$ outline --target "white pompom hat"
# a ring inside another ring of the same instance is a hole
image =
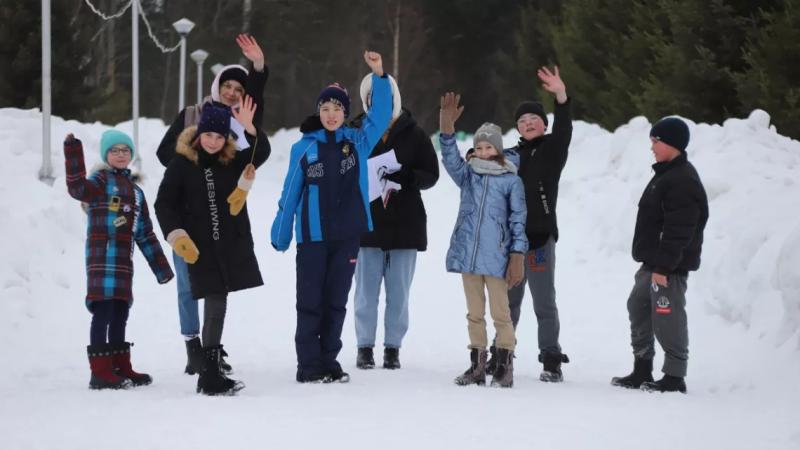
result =
[[[392,119],[395,119],[399,117],[402,111],[402,106],[401,97],[398,86],[395,79],[390,75],[387,74],[391,88],[393,101],[392,115]],[[365,75],[360,86],[360,94],[362,101],[362,103],[365,113],[368,109],[367,101],[372,89],[372,73]]]

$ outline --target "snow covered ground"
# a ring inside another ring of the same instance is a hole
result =
[[[280,255],[269,246],[268,235],[296,130],[280,131],[271,138],[273,154],[260,171],[248,204],[265,287],[231,295],[224,339],[236,375],[248,385],[237,397],[210,398],[195,394],[195,378],[182,374],[186,353],[178,330],[175,283],[159,287],[137,249],[134,302],[127,335],[134,343],[134,366],[154,376],[153,386],[118,392],[91,392],[87,387],[89,372],[85,351],[90,316],[83,306],[85,214],[66,191],[60,142],[69,131],[84,141],[89,167],[98,160],[97,144],[105,125],[53,119],[54,186],[39,182],[41,116],[37,110],[0,109],[1,153],[0,214],[0,435],[3,449],[88,449],[100,446],[119,449],[292,448],[350,448],[671,449],[800,449],[800,144],[776,133],[763,110],[719,125],[693,124],[689,154],[705,182],[711,209],[701,270],[689,277],[688,308],[691,344],[687,395],[665,395],[623,390],[609,385],[611,376],[629,373],[631,366],[626,303],[636,267],[629,254],[638,197],[651,175],[647,119],[635,118],[612,133],[590,124],[576,122],[571,152],[560,188],[557,284],[563,347],[573,361],[564,367],[566,382],[556,386],[539,382],[535,319],[528,293],[518,333],[515,388],[508,390],[454,386],[452,380],[468,363],[465,302],[459,276],[444,272],[444,257],[458,206],[457,189],[443,170],[438,185],[423,194],[429,214],[429,251],[419,256],[411,303],[411,328],[401,352],[402,370],[357,371],[352,314],[347,315],[341,361],[353,380],[345,385],[300,385],[294,381],[294,250]],[[140,121],[145,193],[152,206],[163,170],[153,153],[166,128],[159,120]],[[510,147],[517,138],[512,130],[504,141]],[[119,127],[130,132],[130,122]]]

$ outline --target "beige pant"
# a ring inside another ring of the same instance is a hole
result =
[[[507,285],[504,279],[494,277],[463,273],[462,277],[468,312],[467,316],[470,341],[470,348],[486,349],[488,344],[486,328],[485,313],[486,298],[484,286],[488,287],[490,312],[493,321],[496,333],[495,347],[514,351],[516,341],[514,329],[512,324],[507,293]]]

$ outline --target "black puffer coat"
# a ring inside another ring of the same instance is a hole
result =
[[[684,274],[699,268],[704,229],[709,215],[707,195],[696,169],[687,159],[684,153],[671,161],[653,164],[655,174],[645,189],[640,200],[632,248],[633,259],[641,262],[651,270],[661,274]]]
[[[260,286],[263,282],[254,252],[247,203],[237,216],[230,215],[227,198],[236,187],[239,177],[255,151],[253,163],[257,167],[264,163],[270,154],[270,144],[265,134],[259,130],[254,150],[255,136],[246,135],[251,148],[237,152],[233,140],[229,139],[224,148],[215,155],[209,155],[204,151],[195,149],[190,145],[196,134],[196,125],[185,129],[180,135],[177,142],[176,155],[169,163],[160,186],[154,208],[164,236],[177,229],[184,229],[200,251],[197,263],[188,265],[193,298],[203,298],[210,294],[226,294],[230,292]]]

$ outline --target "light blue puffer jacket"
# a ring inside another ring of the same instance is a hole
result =
[[[516,174],[516,167],[507,159],[506,169],[500,174],[478,174],[460,155],[454,135],[440,134],[441,153],[445,169],[461,190],[459,211],[446,259],[447,272],[466,273],[504,278],[511,252],[526,254],[528,247],[528,241],[525,234],[526,210],[525,195],[522,181]]]

